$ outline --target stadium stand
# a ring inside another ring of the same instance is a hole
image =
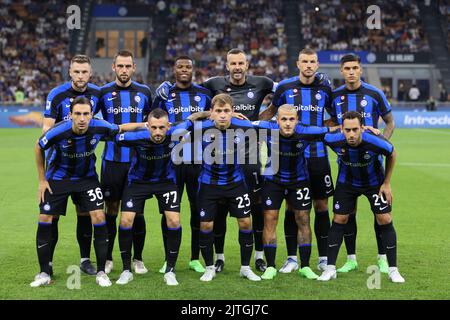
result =
[[[189,2],[181,1],[171,1],[170,7],[167,51],[165,64],[158,76],[159,81],[169,78],[172,75],[167,72],[177,56],[186,54],[193,57],[197,64],[196,82],[201,82],[211,76],[221,75],[225,74],[225,52],[234,47],[238,47],[247,51],[250,59],[250,74],[259,75],[266,75],[276,81],[286,77],[287,73],[286,60],[286,45],[282,13],[281,2],[257,0],[253,0],[240,3],[236,1],[226,1],[194,0]]]
[[[65,16],[61,16],[58,12],[65,12],[65,8],[70,4],[74,4],[74,1],[64,1],[54,0],[43,2],[29,1],[3,1],[6,5],[0,9],[0,101],[6,104],[20,102],[20,91],[24,93],[23,103],[30,104],[42,105],[49,90],[57,84],[61,83],[63,79],[63,74],[67,73],[69,54],[66,49],[69,39],[69,30],[65,27],[66,21]]]
[[[422,28],[418,7],[415,0],[384,1],[378,0],[345,0],[334,0],[325,2],[318,0],[306,0],[299,3],[299,10],[301,17],[301,32],[305,40],[309,43],[311,48],[318,50],[361,50],[379,52],[397,52],[395,53],[429,51],[427,40]],[[369,30],[366,26],[367,15],[365,10],[371,5],[378,5],[382,12],[384,24],[380,30]]]

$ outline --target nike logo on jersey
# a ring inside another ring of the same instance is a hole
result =
[[[296,95],[289,95],[289,98],[292,98],[298,95],[299,94],[294,94]]]
[[[168,99],[167,102],[171,102],[175,100],[175,98],[171,99]]]
[[[246,214],[250,213],[251,210],[246,210],[248,211],[244,211],[244,214]]]
[[[345,102],[339,102],[335,104],[338,105],[338,106],[343,104]]]
[[[337,244],[332,244],[334,245],[329,245],[329,247],[334,247],[339,245]]]
[[[176,208],[180,206],[177,205],[175,206],[171,205],[170,208]]]
[[[117,98],[115,97],[111,98],[106,99],[109,101],[111,101]]]
[[[49,244],[47,242],[46,244],[40,245],[38,245],[38,249],[39,249]]]
[[[103,205],[103,202],[99,202],[101,203],[96,203],[97,206],[99,206]]]
[[[387,208],[389,206],[383,206],[385,207],[380,207],[380,210],[383,210]]]
[[[303,204],[303,206],[307,206],[312,203],[310,202]]]

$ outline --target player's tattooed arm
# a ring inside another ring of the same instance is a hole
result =
[[[367,130],[372,132],[373,134],[378,135],[382,132],[380,130],[375,128],[371,126],[363,126],[363,130],[365,131]]]
[[[385,178],[383,183],[380,188],[379,192],[380,198],[382,194],[383,196],[391,206],[392,204],[393,199],[390,181],[392,176],[393,170],[395,164],[396,158],[396,152],[394,148],[391,155],[387,156],[386,157],[386,169]]]
[[[246,120],[250,121],[246,116],[241,113],[233,112],[232,115],[232,117],[242,120]]]
[[[387,139],[389,140],[394,132],[395,126],[394,118],[393,117],[392,112],[389,112],[382,117],[386,125],[384,130],[383,132],[383,136]]]
[[[139,123],[130,123],[119,125],[120,133],[129,131],[133,131],[147,127],[146,126],[147,122],[141,122]]]
[[[51,118],[45,118],[44,116],[43,123],[42,133],[44,133],[46,132],[55,125],[55,119]]]
[[[211,114],[211,112],[209,111],[199,111],[201,112],[197,112],[190,115],[187,119],[191,121],[192,122],[205,119],[208,118]]]
[[[276,113],[276,107],[271,103],[259,116],[259,120],[270,120]]]
[[[35,145],[35,155],[36,165],[38,173],[38,179],[39,183],[38,190],[38,194],[37,194],[39,203],[40,202],[44,202],[44,195],[46,190],[48,190],[52,195],[52,191],[48,182],[45,177],[45,165],[44,167],[45,158],[44,149],[43,151],[39,144],[39,140],[38,140]]]

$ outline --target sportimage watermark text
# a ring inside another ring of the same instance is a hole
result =
[[[66,21],[66,25],[69,30],[80,29],[81,29],[81,10],[79,6],[77,5],[70,5],[69,7],[68,5],[66,12],[68,16]]]
[[[366,13],[371,15],[367,18],[366,25],[366,27],[370,30],[381,30],[381,10],[379,6],[375,5],[371,5],[367,8]]]
[[[255,129],[231,129],[221,130],[214,128],[208,129],[204,131],[200,129],[192,130],[191,134],[187,134],[187,130],[177,130],[171,135],[172,142],[177,143],[173,148],[172,155],[172,160],[174,164],[203,164],[212,165],[216,164],[220,165],[224,164],[231,165],[257,164],[261,145],[265,142],[268,149],[268,154],[273,155],[266,159],[266,172],[270,172],[271,175],[277,173],[279,168],[279,130]],[[186,156],[187,153],[192,155],[188,159]]]
[[[376,265],[371,265],[367,267],[366,273],[370,275],[366,282],[368,290],[369,289],[381,289],[381,273],[378,266]]]

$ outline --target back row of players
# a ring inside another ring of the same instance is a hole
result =
[[[326,76],[317,73],[319,65],[316,52],[309,49],[301,50],[298,61],[299,76],[276,83],[266,77],[247,75],[248,63],[244,52],[234,49],[227,53],[228,76],[211,78],[201,85],[192,84],[193,62],[189,57],[177,57],[174,66],[175,84],[165,83],[158,88],[156,99],[150,87],[131,81],[135,68],[132,53],[125,51],[118,52],[112,66],[116,80],[100,88],[88,83],[91,73],[89,57],[77,56],[71,60],[70,73],[72,81],[52,90],[47,101],[42,137],[36,147],[40,177],[40,215],[37,236],[37,249],[41,271],[30,285],[37,286],[50,283],[54,250],[58,237],[58,216],[65,214],[68,195],[77,190],[72,196],[77,212],[77,237],[80,249],[82,271],[97,276],[97,283],[106,286],[111,284],[107,275],[113,269],[112,254],[117,229],[116,220],[121,202],[121,219],[119,229],[119,240],[124,270],[117,283],[124,284],[133,280],[132,269],[137,273],[147,273],[142,257],[145,238],[144,201],[154,193],[160,206],[166,263],[160,271],[168,285],[178,284],[174,270],[181,238],[181,228],[178,217],[180,200],[185,184],[191,209],[191,258],[189,268],[204,274],[200,280],[209,281],[224,268],[224,243],[227,213],[238,217],[241,249],[241,275],[252,280],[261,280],[250,270],[249,261],[254,243],[256,269],[263,272],[262,279],[271,279],[276,275],[275,262],[276,240],[274,236],[278,213],[283,197],[288,201],[284,223],[288,257],[279,272],[289,273],[298,269],[297,248],[300,254],[300,275],[312,279],[319,278],[309,266],[311,243],[309,227],[309,212],[312,200],[315,211],[314,227],[319,253],[318,269],[324,271],[319,280],[328,280],[336,276],[335,262],[340,242],[344,236],[348,257],[347,262],[337,272],[347,272],[357,269],[356,254],[356,198],[362,194],[367,195],[376,214],[374,223],[378,248],[378,265],[395,283],[404,281],[396,267],[395,233],[390,217],[390,187],[384,194],[380,192],[384,175],[372,153],[385,154],[392,160],[393,147],[388,143],[370,140],[363,153],[346,152],[343,144],[338,154],[350,163],[361,158],[370,171],[353,177],[350,172],[340,172],[337,185],[351,185],[351,189],[338,188],[341,201],[334,199],[335,217],[331,229],[328,210],[328,199],[334,192],[324,135],[328,129],[312,132],[296,125],[297,121],[306,126],[342,125],[345,112],[357,111],[363,115],[358,124],[377,128],[380,116],[386,124],[384,135],[389,140],[395,127],[389,105],[382,91],[360,80],[362,71],[359,57],[354,55],[343,56],[340,69],[346,84],[333,91]],[[220,128],[221,123],[242,127],[275,128],[266,122],[246,124],[228,118],[226,105],[252,121],[271,119],[277,113],[277,129],[296,141],[316,139],[299,147],[300,152],[286,152],[296,159],[280,158],[280,172],[262,179],[260,165],[242,165],[245,185],[240,184],[239,174],[231,175],[219,165],[204,165],[188,164],[173,166],[175,178],[170,175],[171,170],[154,159],[164,159],[164,150],[174,146],[164,143],[175,128],[191,130],[192,121],[207,116],[201,112],[211,108],[213,104],[209,126]],[[82,190],[69,184],[86,172],[96,177],[94,164],[89,160],[99,139],[106,139],[101,172],[101,187],[88,183]],[[80,131],[92,132],[89,141],[72,134],[76,125],[75,116],[84,117],[77,107],[83,104],[79,97],[87,98],[94,114],[101,111],[105,120],[120,127],[109,127],[103,122],[82,118]],[[97,271],[90,261],[92,223],[94,227],[94,245],[97,256]],[[275,92],[271,105],[261,114],[260,109],[265,96]],[[139,129],[146,118],[148,129],[112,137],[118,131]],[[106,204],[106,218],[93,217],[92,210],[103,210],[103,196]],[[44,175],[41,150],[46,149],[47,169]],[[59,197],[50,193],[55,182],[55,188],[64,191]],[[199,262],[200,248],[205,259],[206,269]],[[220,96],[215,101],[210,99],[222,93],[228,94],[231,98]],[[324,120],[325,109],[331,115],[327,124]],[[181,124],[169,130],[169,124]],[[177,189],[172,186],[170,180],[176,181]],[[252,221],[245,216],[251,211]],[[72,109],[78,100],[76,113]],[[390,177],[388,165],[386,179]],[[270,194],[266,192],[271,182]],[[214,263],[213,250],[217,255]],[[268,267],[263,259],[265,253]]]

